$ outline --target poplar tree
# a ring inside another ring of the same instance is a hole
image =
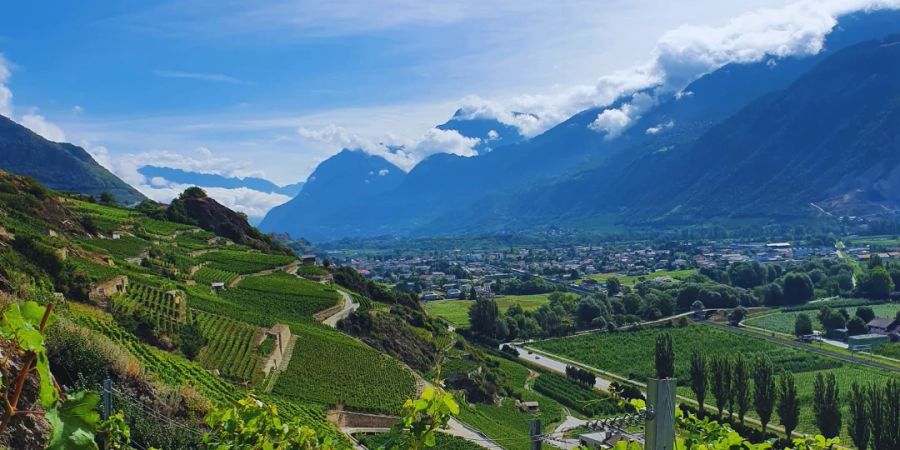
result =
[[[784,428],[788,441],[791,441],[792,432],[797,426],[799,421],[800,407],[795,381],[791,372],[785,371],[779,376],[779,382],[777,408],[777,413]]]
[[[753,377],[754,379],[754,408],[760,418],[763,432],[765,433],[773,412],[777,398],[776,383],[774,368],[770,360],[764,356],[760,356],[755,360]]]
[[[699,351],[694,350],[691,355],[690,367],[691,389],[699,405],[698,414],[702,418],[705,414],[704,402],[707,390],[707,368],[706,359]]]
[[[828,438],[837,437],[840,433],[842,418],[839,390],[833,373],[829,372],[825,375],[821,373],[817,374],[814,384],[814,395],[813,408],[817,426],[822,435]]]

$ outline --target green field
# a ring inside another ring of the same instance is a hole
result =
[[[860,247],[869,245],[879,247],[896,247],[900,246],[900,237],[893,235],[881,235],[879,236],[872,236],[856,237],[847,239],[847,244],[852,247]]]
[[[642,278],[649,280],[658,277],[668,276],[678,280],[684,279],[696,273],[696,269],[685,269],[681,270],[662,271],[652,272],[650,274],[637,276],[631,276],[614,273],[595,274],[588,277],[601,282],[605,282],[607,279],[615,277],[624,285],[634,285]]]
[[[838,380],[842,394],[848,392],[852,382],[882,382],[897,375],[889,372],[851,364],[835,358],[823,356],[756,338],[748,337],[702,325],[692,325],[684,328],[656,328],[627,332],[582,335],[575,337],[544,341],[533,344],[535,348],[571,359],[592,367],[638,381],[644,381],[654,373],[654,350],[656,337],[664,331],[672,335],[676,357],[676,376],[679,380],[679,394],[688,397],[694,397],[689,388],[689,356],[695,348],[707,355],[725,354],[747,358],[754,358],[759,355],[767,355],[777,368],[791,371],[795,374],[802,403],[800,432],[816,432],[811,409],[812,383],[817,372],[832,371]]]
[[[469,323],[468,312],[474,301],[470,300],[439,300],[428,302],[424,305],[432,316],[443,318],[456,327],[463,328],[468,327]],[[541,306],[549,303],[549,294],[537,294],[533,295],[508,295],[495,298],[501,314],[505,313],[510,307],[517,304],[527,311],[532,311],[537,309]]]
[[[771,331],[788,334],[794,334],[794,324],[797,317],[801,314],[807,314],[812,320],[814,330],[822,331],[823,327],[816,317],[818,313],[818,309],[811,309],[800,311],[779,311],[747,319],[744,323],[750,326],[756,327]],[[893,318],[900,308],[900,304],[894,303],[886,303],[871,306],[877,317]],[[847,307],[848,312],[853,316],[857,307]],[[820,305],[824,306],[829,303],[823,301]]]

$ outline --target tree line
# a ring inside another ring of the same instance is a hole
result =
[[[777,415],[788,437],[799,424],[801,405],[793,374],[788,371],[777,372],[772,362],[764,354],[751,361],[742,355],[735,356],[719,355],[708,357],[697,351],[691,353],[689,386],[700,406],[698,413],[702,416],[706,414],[704,407],[708,393],[712,395],[718,420],[722,420],[725,413],[729,416],[736,414],[740,424],[744,425],[746,413],[752,408],[760,419],[762,433],[765,433],[773,415]],[[833,372],[817,373],[814,383],[812,408],[816,425],[820,433],[827,438],[839,437],[843,423],[842,405],[848,404],[847,429],[858,449],[894,450],[900,447],[900,381],[893,379],[882,385],[853,383],[850,394],[842,397]]]

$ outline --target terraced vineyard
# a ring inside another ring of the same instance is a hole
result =
[[[542,373],[535,381],[533,386],[535,390],[558,401],[564,405],[574,409],[579,412],[588,416],[595,417],[613,415],[620,412],[615,400],[592,389],[576,383],[560,375],[553,373]]]
[[[181,234],[175,237],[174,244],[187,251],[191,251],[213,248],[216,246],[209,243],[208,241],[216,237],[212,232],[202,231]]]
[[[139,283],[131,282],[128,287],[126,293],[113,295],[112,311],[118,315],[132,315],[136,313],[148,321],[155,330],[168,335],[176,335],[186,319],[186,308],[184,297],[177,294]]]
[[[75,257],[67,259],[79,272],[86,274],[92,281],[106,281],[121,273],[116,267],[103,264],[100,264],[89,260]]]
[[[327,329],[315,329],[311,326],[300,330],[291,361],[285,372],[281,374],[272,392],[290,399],[333,405],[343,403],[346,409],[397,414],[405,400],[415,395],[415,382],[413,376],[396,361],[346,336]]]
[[[236,273],[204,266],[199,269],[192,277],[196,281],[200,284],[209,286],[214,282],[223,282],[227,285],[240,275],[236,274]]]
[[[195,227],[188,225],[173,222],[156,220],[154,219],[145,218],[140,221],[140,227],[146,232],[158,235],[166,236],[170,236],[176,232],[194,229]]]
[[[198,311],[192,311],[191,320],[198,325],[203,335],[207,340],[207,346],[201,351],[196,360],[199,364],[208,369],[218,369],[223,377],[243,382],[250,382],[259,374],[263,357],[257,350],[256,342],[262,337],[263,331],[259,328],[228,318]]]
[[[244,252],[228,250],[221,250],[200,255],[199,259],[203,261],[207,261],[209,267],[236,273],[241,274],[249,274],[286,265],[296,260],[293,256],[276,255],[254,252]]]
[[[82,241],[86,246],[96,248],[117,258],[135,257],[139,256],[151,246],[150,242],[133,236],[124,236],[119,239],[93,239]]]
[[[247,394],[244,390],[216,376],[199,365],[187,360],[180,356],[162,351],[139,341],[134,335],[123,329],[107,314],[95,309],[82,305],[72,305],[71,318],[78,324],[106,336],[136,358],[140,363],[144,371],[151,373],[161,382],[172,387],[191,386],[215,403],[221,405],[230,405]],[[275,405],[285,412],[340,442],[344,441],[336,430],[325,420],[325,410],[322,405],[297,402],[265,395],[257,395],[264,401]]]
[[[269,275],[248,277],[241,282],[238,288],[230,288],[218,294],[211,294],[207,285],[187,288],[191,307],[261,326],[268,327],[277,322],[292,323],[312,322],[314,314],[337,304],[340,298],[336,291],[327,286],[281,272],[277,272]]]

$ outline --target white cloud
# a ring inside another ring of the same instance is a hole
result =
[[[79,105],[74,105],[72,108],[72,112],[75,114],[80,114],[84,112],[84,108]]]
[[[30,129],[37,134],[51,141],[57,142],[61,142],[65,141],[65,135],[63,131],[60,127],[49,121],[42,115],[38,114],[36,108],[31,108],[30,111],[17,118],[13,114],[13,95],[7,84],[11,76],[11,72],[10,68],[12,64],[0,53],[0,114],[9,118]]]
[[[159,77],[166,78],[184,79],[204,81],[225,83],[238,84],[248,84],[247,82],[228,75],[212,73],[204,73],[162,70],[156,70],[153,74]]]
[[[261,218],[271,209],[292,199],[282,194],[261,192],[244,187],[234,189],[214,187],[207,187],[201,186],[207,193],[211,197],[223,205],[235,211],[246,213],[251,218]],[[142,184],[134,186],[148,197],[158,202],[169,203],[191,185],[177,184],[157,177],[151,180],[151,184]]]
[[[670,120],[669,121],[661,123],[655,126],[646,129],[644,133],[651,135],[655,135],[667,129],[674,127],[674,121]]]
[[[385,176],[390,173],[390,170],[385,168],[386,169],[383,169],[379,170],[378,175],[381,176]]]
[[[169,184],[168,180],[157,177],[149,180],[139,172],[140,168],[149,165],[179,169],[187,171],[235,177],[259,176],[264,175],[257,170],[251,170],[249,163],[236,161],[223,157],[216,156],[208,148],[202,147],[196,149],[197,158],[169,151],[159,150],[112,156],[106,147],[93,145],[87,141],[82,141],[81,145],[87,150],[98,163],[105,167],[127,183],[143,191],[150,189],[158,190]]]
[[[632,95],[630,102],[624,104],[618,108],[609,108],[599,113],[594,121],[589,126],[592,130],[605,133],[607,138],[610,139],[617,137],[634,122],[640,118],[640,115],[652,107],[657,103],[656,97],[644,92],[640,92]]]
[[[12,93],[6,85],[10,77],[9,63],[1,53],[0,56],[0,114],[8,117],[12,117]]]
[[[196,171],[212,169],[223,169],[229,167],[241,167],[241,165],[225,158],[216,157],[208,148],[198,148],[197,153],[202,159],[186,157],[170,152],[160,151],[139,153],[114,158],[110,157],[108,149],[102,146],[93,146],[86,142],[81,143],[95,159],[99,163],[150,198],[159,202],[168,203],[191,185],[174,183],[161,177],[155,177],[148,179],[139,173],[137,169],[150,164]],[[289,201],[290,197],[280,194],[262,192],[247,188],[232,189],[201,186],[213,198],[230,209],[246,213],[250,218],[261,218],[272,208]]]
[[[66,138],[62,129],[58,126],[46,120],[45,116],[35,113],[30,113],[24,115],[19,118],[19,123],[48,140],[56,142],[65,142]]]
[[[417,139],[405,140],[389,135],[379,139],[373,139],[361,136],[342,127],[330,125],[319,129],[313,129],[302,127],[297,130],[298,134],[306,139],[331,145],[338,148],[359,149],[374,155],[380,156],[404,170],[409,170],[419,162],[427,157],[436,153],[449,153],[468,157],[478,155],[474,148],[482,141],[477,138],[470,138],[463,136],[455,130],[430,129]]]

